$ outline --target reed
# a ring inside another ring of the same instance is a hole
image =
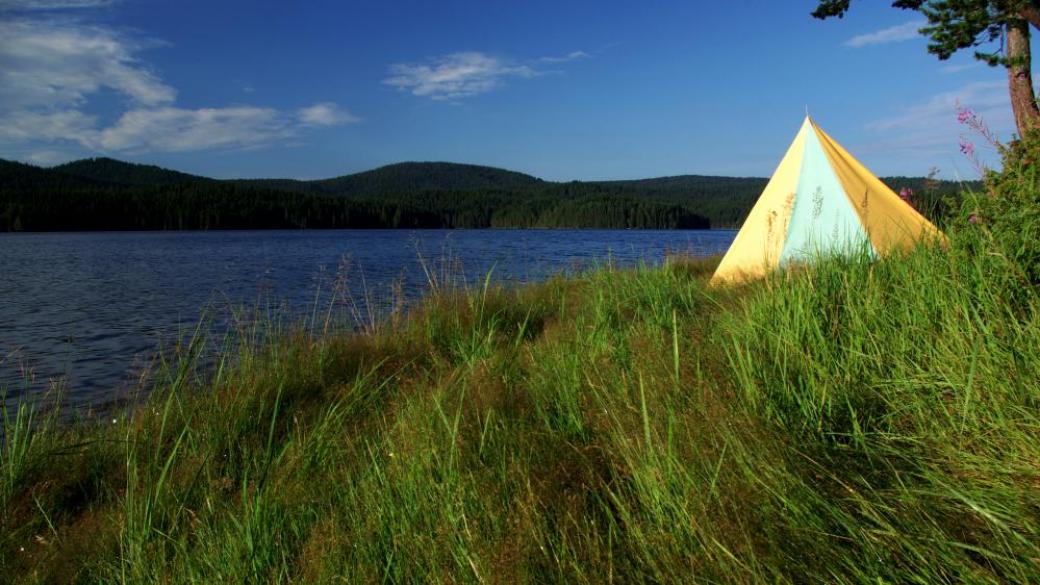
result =
[[[950,233],[950,242],[874,262],[866,255],[827,259],[738,288],[709,289],[712,262],[673,259],[661,267],[607,268],[521,287],[502,288],[489,278],[466,290],[431,269],[432,294],[405,314],[353,333],[328,328],[329,315],[295,327],[268,322],[268,333],[219,341],[219,359],[200,377],[197,351],[167,361],[149,398],[100,422],[46,423],[30,403],[3,413],[0,573],[11,583],[114,582],[569,582],[826,582],[1039,582],[1040,565],[1040,302],[1035,284],[1011,277],[1016,259],[1000,254],[980,229],[967,225]]]

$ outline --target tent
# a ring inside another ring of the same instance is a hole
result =
[[[940,231],[883,183],[806,116],[800,130],[748,216],[713,276],[712,283],[740,282],[759,277],[791,262],[802,262],[817,255],[866,250],[875,257],[897,249],[909,248],[921,238],[943,238]]]

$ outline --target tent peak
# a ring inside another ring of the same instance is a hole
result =
[[[810,115],[806,114],[801,125],[801,130],[804,131],[816,132],[819,130],[815,122]]]

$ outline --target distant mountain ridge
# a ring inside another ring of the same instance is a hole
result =
[[[496,167],[443,162],[405,162],[332,178],[315,180],[271,179],[214,179],[159,167],[102,157],[83,159],[47,168],[0,159],[0,230],[141,229],[344,228],[485,228],[489,227],[670,228],[735,227],[741,223],[768,181],[764,178],[687,175],[630,180],[554,182]],[[921,210],[934,220],[944,213],[943,197],[959,193],[962,184],[918,178],[896,177],[883,180],[896,190],[906,187],[916,191]]]

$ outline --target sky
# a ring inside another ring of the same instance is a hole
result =
[[[1000,141],[1014,131],[1004,72],[976,62],[967,51],[943,62],[926,52],[926,40],[916,33],[922,17],[875,0],[855,2],[846,18],[818,21],[810,16],[815,0],[646,1],[393,1],[0,0],[0,157],[46,166],[89,156],[106,156],[220,178],[249,177],[326,178],[405,161],[445,161],[498,166],[553,180],[629,179],[685,174],[769,176],[807,114],[876,174],[922,176],[937,168],[941,179],[977,179],[977,166],[960,151],[970,141],[984,164],[996,160],[991,144],[957,121],[957,106],[972,108]]]

